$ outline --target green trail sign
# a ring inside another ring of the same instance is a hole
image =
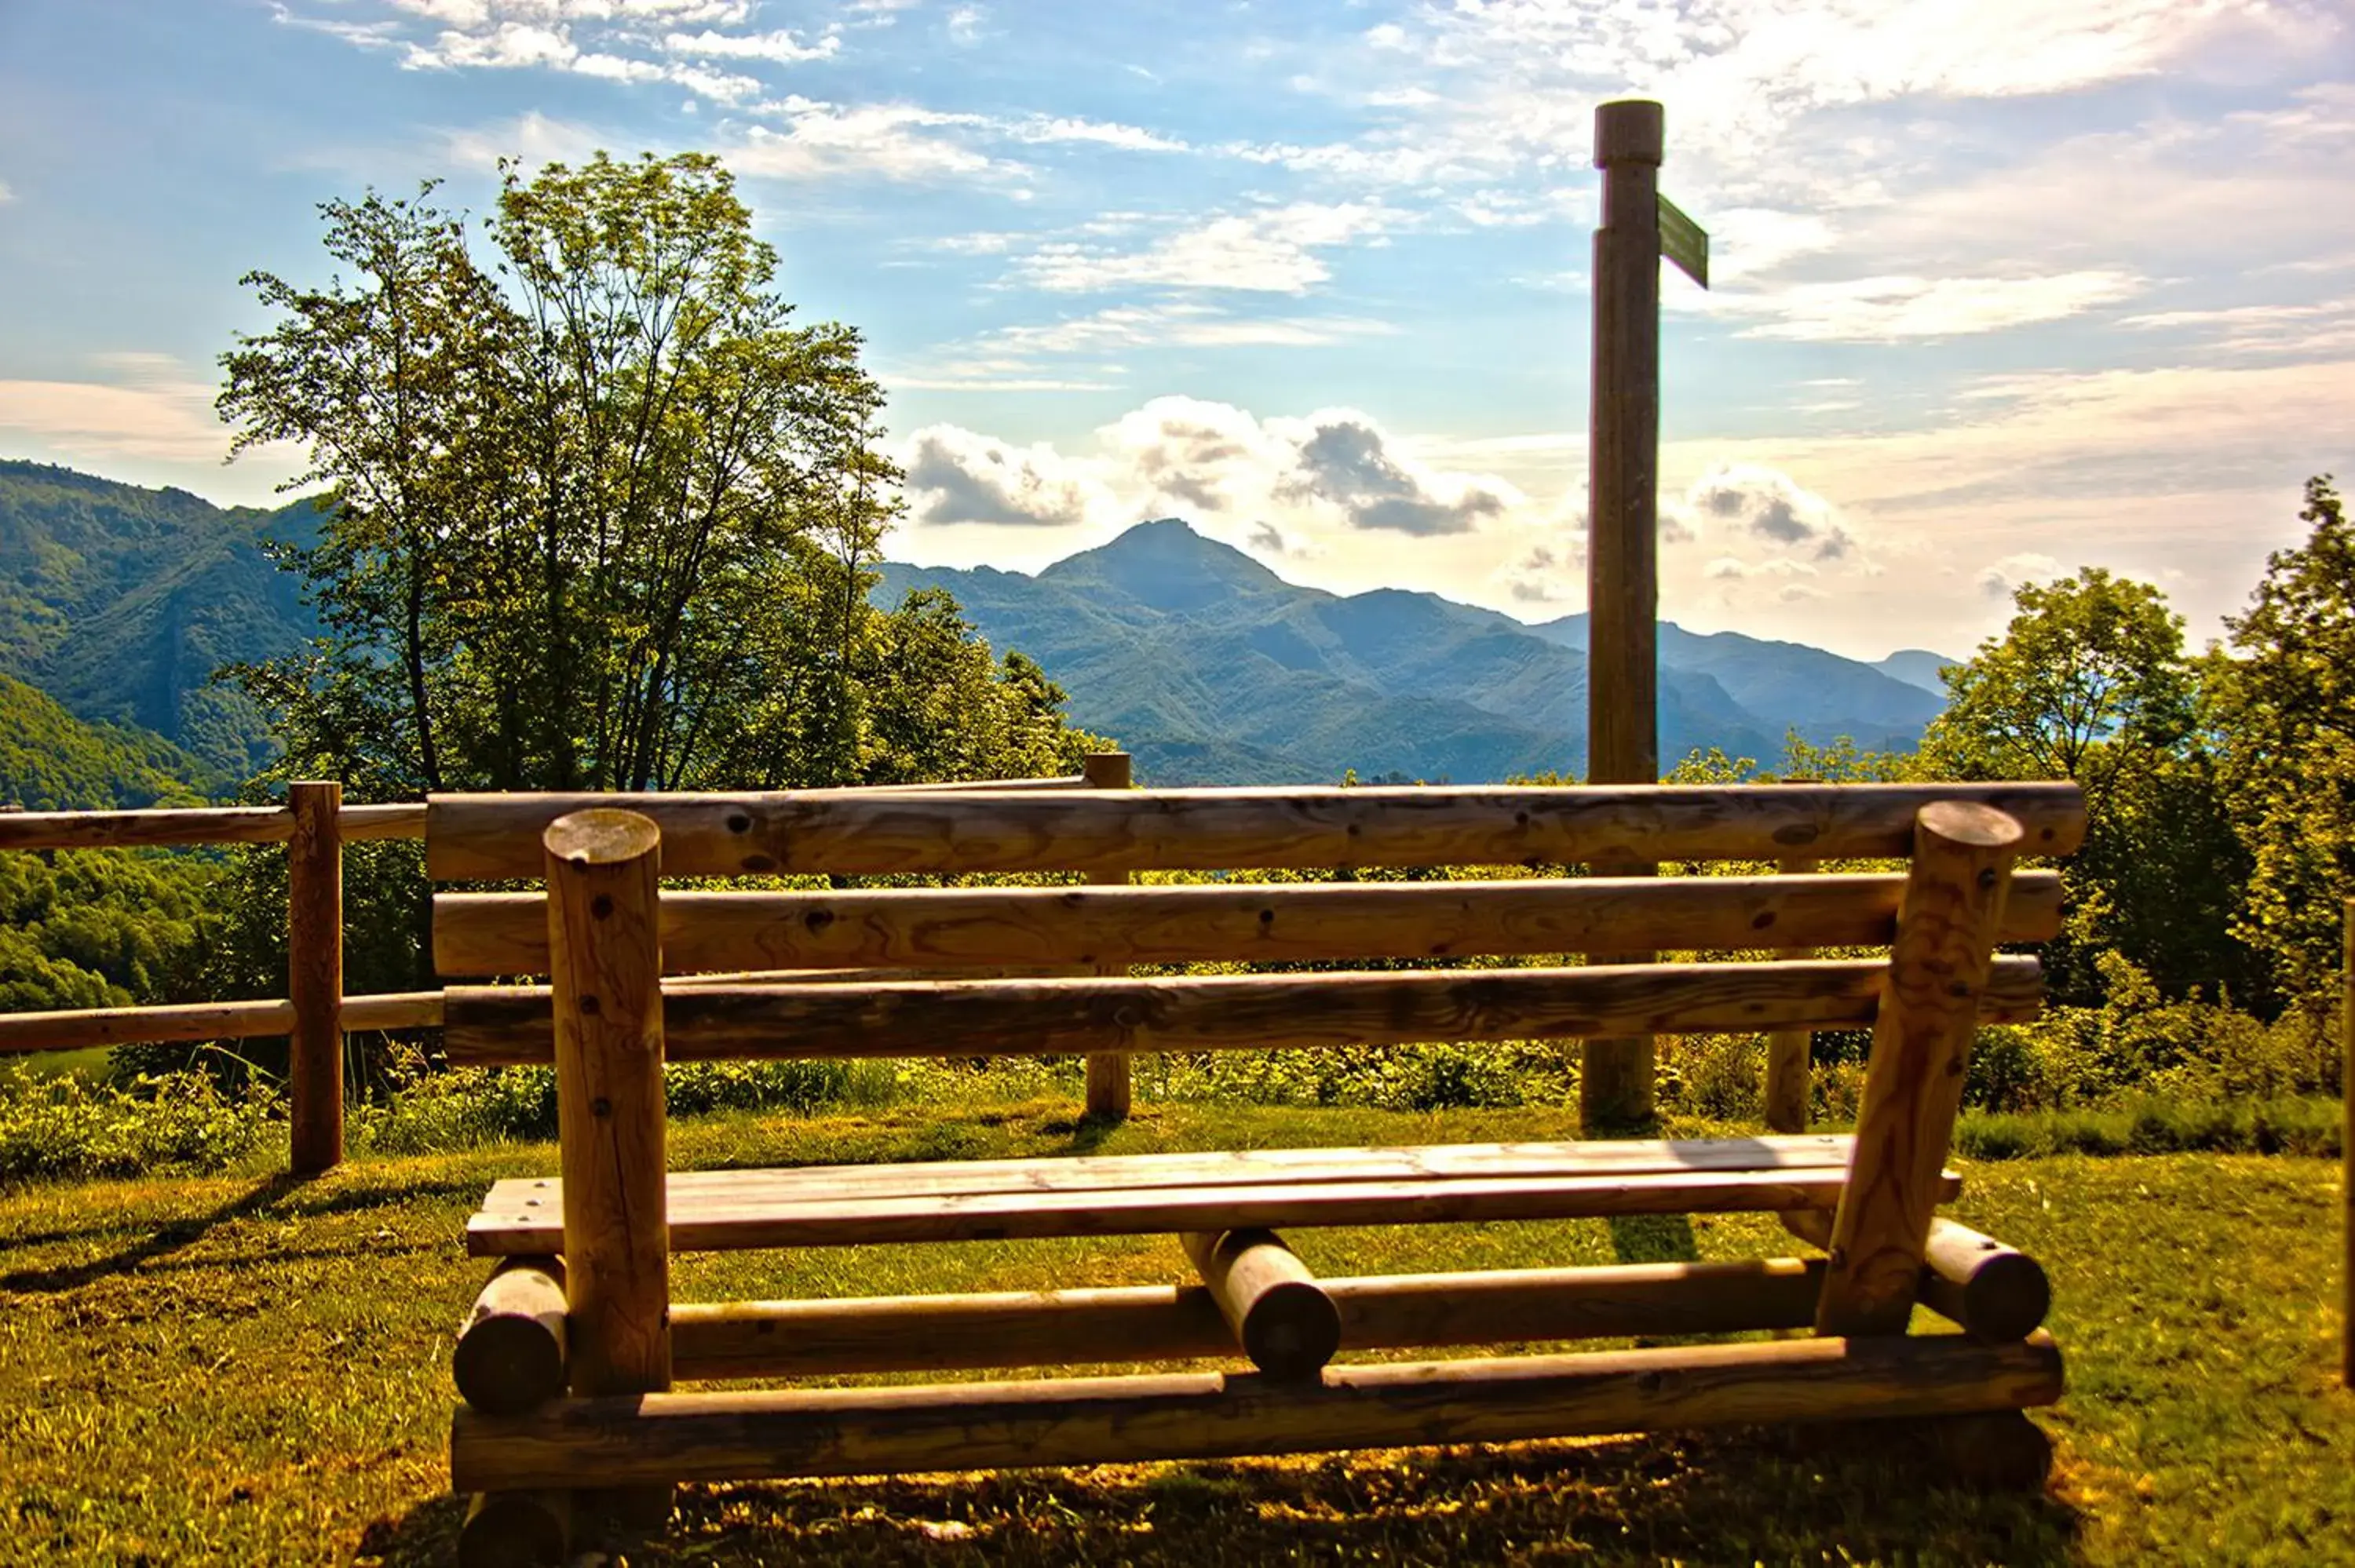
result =
[[[1709,287],[1709,238],[1705,231],[1665,196],[1657,196],[1661,250],[1663,254],[1704,290]]]

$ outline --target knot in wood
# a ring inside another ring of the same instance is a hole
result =
[[[610,895],[600,894],[591,900],[590,911],[592,918],[602,920],[611,916],[614,907],[613,902]]]
[[[599,998],[593,994],[584,994],[579,997],[577,1003],[578,1011],[585,1016],[601,1016],[602,1008]]]
[[[599,1097],[592,1100],[591,1107],[592,1115],[600,1118],[611,1116],[612,1107],[610,1099],[603,1097]]]

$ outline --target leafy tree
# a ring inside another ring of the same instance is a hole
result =
[[[700,154],[620,162],[601,154],[578,169],[552,164],[530,180],[508,164],[480,262],[465,219],[433,206],[433,193],[323,205],[328,255],[350,274],[308,288],[258,271],[246,280],[279,320],[228,352],[219,409],[239,425],[238,448],[292,440],[311,454],[293,485],[330,487],[314,543],[279,547],[314,600],[325,633],[301,654],[240,668],[234,677],[282,719],[288,756],[271,778],[335,776],[356,799],[410,799],[434,790],[762,789],[1063,772],[1093,740],[1063,724],[1061,691],[1017,654],[996,662],[944,594],[917,594],[888,612],[869,601],[899,474],[879,451],[881,390],[858,365],[859,334],[837,323],[802,326],[773,291],[777,263],[719,162]],[[355,855],[346,896],[373,936],[346,963],[350,985],[398,989],[423,980],[424,885],[410,845]],[[234,923],[240,973],[280,972],[282,936],[261,917]],[[239,869],[240,908],[279,909],[269,857],[252,857]]]
[[[240,672],[247,687],[283,718],[293,768],[331,772],[364,796],[407,797],[438,789],[751,788],[856,783],[939,765],[986,777],[1060,731],[1060,692],[1019,668],[945,656],[940,638],[970,638],[954,611],[921,599],[888,614],[868,602],[898,474],[877,450],[881,391],[858,365],[859,334],[836,323],[800,327],[773,291],[777,263],[718,162],[700,154],[622,163],[601,154],[582,168],[550,165],[528,182],[510,164],[488,232],[497,260],[477,264],[464,220],[417,198],[325,204],[328,252],[357,277],[308,290],[262,272],[247,280],[283,319],[226,354],[221,410],[240,424],[239,446],[291,439],[312,453],[299,484],[327,483],[335,504],[315,546],[283,553],[308,583],[328,632],[310,652]],[[959,734],[921,747],[887,729],[927,681],[956,671],[969,700],[916,705]]]
[[[2254,972],[2231,929],[2244,861],[2232,832],[2214,757],[2198,725],[2198,671],[2183,649],[2181,620],[2157,588],[2089,567],[2050,585],[2025,585],[2015,593],[2016,612],[2003,635],[1985,641],[1971,660],[1945,671],[1951,704],[1925,735],[1921,761],[1924,776],[1971,779],[2073,779],[2083,788],[2090,815],[2087,842],[2063,869],[2071,886],[2070,927],[2047,954],[2058,996],[2081,1002],[2099,1000],[2105,985],[2094,958],[2103,948],[2117,948],[2171,995],[2202,985],[2247,991]]]
[[[2236,825],[2251,863],[2238,930],[2273,966],[2275,982],[2285,998],[2314,993],[2338,968],[2342,899],[2355,889],[2355,534],[2328,475],[2307,481],[2300,517],[2311,529],[2304,546],[2273,553],[2247,612],[2226,620],[2231,652],[2217,652],[2209,666],[2210,720],[2222,738],[2222,775],[2234,802]]]

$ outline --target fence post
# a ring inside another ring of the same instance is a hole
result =
[[[663,1019],[657,902],[661,834],[653,821],[636,812],[591,808],[559,818],[544,832],[555,1043],[570,1384],[576,1397],[666,1391],[671,1383]],[[602,1499],[604,1508],[634,1523],[653,1523],[669,1510],[669,1488],[623,1489]]]
[[[2342,1057],[2342,1100],[2345,1120],[2342,1129],[2342,1245],[2345,1251],[2342,1270],[2342,1382],[2355,1388],[2355,898],[2349,898],[2344,908],[2341,1013]]]
[[[287,787],[293,830],[288,842],[288,995],[295,1016],[290,1038],[289,1081],[292,1171],[298,1175],[315,1174],[336,1166],[343,1156],[344,1051],[341,1015],[343,994],[343,941],[340,815],[341,788],[337,781],[296,781]]]
[[[1809,1121],[1811,1104],[1811,1067],[1812,1031],[1801,1029],[1772,1032],[1767,1035],[1764,1103],[1764,1119],[1771,1132],[1786,1134],[1804,1133]],[[1782,860],[1778,868],[1784,874],[1804,874],[1818,871],[1820,863],[1813,858],[1794,857]],[[1790,948],[1782,955],[1787,961],[1814,958],[1815,948]],[[1804,777],[1784,780],[1788,783],[1819,783],[1821,779]]]
[[[1659,778],[1657,728],[1657,545],[1660,253],[1657,181],[1664,151],[1664,111],[1657,102],[1627,100],[1597,107],[1594,163],[1603,170],[1601,224],[1594,235],[1590,431],[1588,723],[1588,781],[1594,783],[1654,784]],[[1581,1090],[1582,1125],[1590,1131],[1646,1121],[1655,1113],[1655,1044],[1650,1037],[1586,1041]],[[1639,864],[1595,865],[1598,874],[1645,875],[1655,868]],[[1611,955],[1597,961],[1648,961],[1646,955]]]
[[[1085,1115],[1094,1118],[1119,1119],[1128,1117],[1133,1104],[1133,1079],[1130,1057],[1121,1054],[1097,1054],[1085,1058]],[[1124,752],[1090,754],[1083,760],[1083,775],[1089,789],[1126,789],[1133,788],[1133,758]],[[1131,880],[1127,872],[1092,874],[1089,881],[1096,885],[1124,885]],[[1095,969],[1098,974],[1110,972],[1101,964]]]

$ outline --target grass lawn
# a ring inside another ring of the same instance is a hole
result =
[[[2051,1326],[2070,1359],[2070,1393],[2044,1422],[2062,1455],[2051,1493],[2033,1499],[1945,1489],[1871,1451],[1751,1433],[887,1481],[681,1489],[681,1513],[645,1563],[1008,1563],[1252,1564],[1283,1562],[1854,1563],[2355,1563],[2355,1398],[2336,1386],[2337,1166],[2301,1157],[2171,1156],[2017,1160],[1967,1167],[1958,1216],[2042,1258],[2057,1288]],[[0,1200],[0,1562],[150,1564],[446,1562],[462,1509],[444,1494],[450,1332],[487,1268],[463,1256],[461,1224],[495,1176],[554,1169],[552,1148],[521,1147],[434,1158],[363,1160],[309,1183],[262,1175],[30,1186]],[[674,1125],[676,1166],[919,1157],[1561,1136],[1558,1112],[1389,1113],[1153,1106],[1099,1145],[1045,1101],[993,1113],[910,1110],[822,1118],[718,1118]],[[685,1257],[677,1271],[682,1298],[1146,1283],[1186,1277],[1177,1244],[1167,1237]],[[1296,1234],[1310,1266],[1336,1274],[1786,1252],[1771,1219],[1741,1217]]]

